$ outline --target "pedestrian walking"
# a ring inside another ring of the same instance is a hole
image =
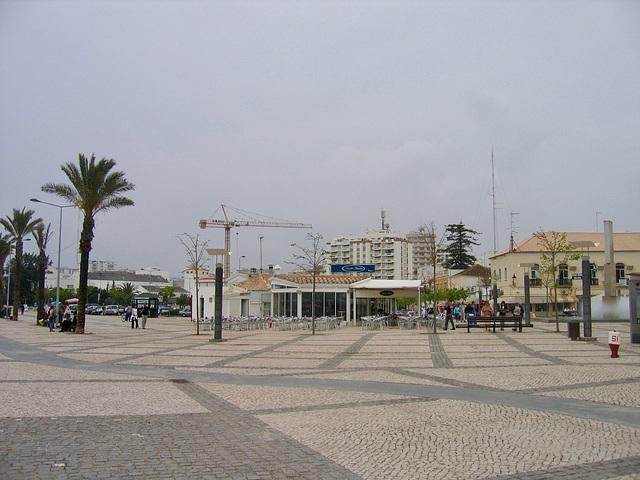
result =
[[[451,329],[455,331],[455,325],[452,313],[453,313],[453,310],[451,306],[450,302],[447,302],[445,309],[445,322],[443,330],[447,330],[448,324],[450,321],[451,323]]]
[[[48,315],[48,325],[50,329],[50,331],[54,331],[54,329],[56,322],[56,318],[57,312],[56,314],[56,309],[53,305],[49,308]]]
[[[131,328],[137,328],[135,329],[139,328],[138,323],[138,309],[134,307],[132,310],[130,319],[131,323]],[[135,327],[134,326],[135,323]]]
[[[149,308],[147,304],[145,303],[142,308],[141,310],[142,320],[142,329],[145,329],[146,327],[146,323],[148,318],[149,312]]]

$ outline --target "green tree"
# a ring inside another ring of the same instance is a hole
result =
[[[116,164],[115,160],[103,158],[97,162],[94,154],[89,159],[80,153],[77,165],[71,162],[60,166],[71,184],[64,184],[48,183],[42,186],[41,191],[59,196],[69,203],[75,205],[84,215],[79,244],[80,257],[77,318],[76,333],[83,334],[85,327],[85,311],[87,300],[89,258],[94,236],[95,217],[97,213],[127,206],[135,205],[133,201],[122,194],[134,190],[135,186],[126,180],[124,172],[111,170]]]
[[[15,266],[13,296],[13,313],[12,320],[18,321],[18,308],[21,300],[20,293],[22,268],[23,243],[25,236],[33,232],[37,224],[43,221],[39,218],[33,219],[34,210],[27,210],[24,206],[22,210],[13,209],[13,216],[0,219],[0,222],[7,231],[11,240],[15,245]]]
[[[176,300],[176,304],[179,308],[183,308],[189,305],[190,305],[191,301],[189,296],[188,295],[183,293]]]
[[[466,289],[462,288],[445,288],[443,289],[437,289],[435,297],[433,291],[428,292],[423,294],[423,299],[428,302],[434,301],[434,297],[438,299],[438,301],[447,301],[453,303],[464,301],[469,297],[469,293]]]
[[[12,244],[9,235],[0,235],[0,309],[4,304],[5,299],[4,294],[6,290],[4,280],[4,267],[7,259],[10,254],[12,249]]]
[[[466,228],[462,221],[457,224],[450,224],[446,226],[446,241],[449,242],[444,250],[448,257],[443,264],[444,268],[451,269],[465,269],[474,265],[476,261],[476,257],[471,254],[470,251],[473,245],[479,245],[474,235],[480,234],[473,230]]]
[[[168,305],[171,299],[174,297],[176,289],[174,287],[166,286],[159,290],[159,296],[161,296],[163,300],[161,301],[165,304]]]
[[[22,259],[20,285],[20,304],[25,304],[32,305],[36,299],[39,273],[38,272],[38,255],[28,253],[24,253]]]
[[[138,293],[138,291],[134,284],[130,282],[125,282],[118,287],[112,290],[111,295],[119,299],[117,304],[127,305],[127,306],[131,305],[133,301],[133,297]]]
[[[44,307],[45,301],[45,288],[46,270],[50,263],[49,258],[46,253],[47,244],[52,234],[50,231],[50,224],[45,226],[41,221],[36,227],[33,233],[33,236],[39,251],[37,260],[38,280],[37,307],[36,322],[37,325],[41,319],[45,318],[45,311]]]
[[[557,287],[559,286],[558,269],[559,265],[565,265],[570,261],[580,259],[580,254],[575,249],[567,240],[567,233],[554,231],[548,232],[539,231],[532,235],[539,241],[541,253],[540,272],[542,284],[545,286],[547,295],[548,303],[550,299],[550,290],[554,289],[554,308],[556,327],[556,332],[560,332],[559,325],[559,318],[557,308]]]

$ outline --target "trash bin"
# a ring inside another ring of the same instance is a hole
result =
[[[576,320],[572,320],[567,322],[568,332],[568,337],[572,340],[576,340],[580,338],[580,322]]]

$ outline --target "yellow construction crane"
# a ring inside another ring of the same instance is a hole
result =
[[[230,220],[227,214],[227,209],[231,210],[241,215],[252,216],[264,216],[257,214],[240,210],[224,204],[220,206],[225,220],[219,219],[206,219],[200,220],[199,225],[201,229],[210,228],[225,228],[225,254],[224,279],[228,278],[230,273],[230,232],[232,227],[246,226],[259,227],[296,228],[303,228],[312,229],[312,224],[290,222],[269,217],[272,221],[265,221],[254,219],[249,220],[241,219]],[[219,210],[218,208],[212,216]]]

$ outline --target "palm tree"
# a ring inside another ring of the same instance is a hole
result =
[[[13,296],[13,315],[12,320],[18,321],[18,309],[20,302],[20,285],[22,265],[23,245],[23,240],[25,236],[33,232],[37,224],[43,221],[39,218],[33,219],[34,210],[27,210],[24,206],[22,210],[13,209],[13,217],[6,217],[6,219],[0,219],[0,224],[2,224],[9,234],[11,241],[15,243],[15,266]]]
[[[83,225],[79,243],[80,261],[76,333],[83,334],[85,325],[85,307],[87,299],[89,256],[92,246],[93,234],[95,223],[94,216],[99,212],[135,204],[132,200],[121,194],[134,190],[135,186],[126,180],[123,171],[110,172],[116,164],[115,160],[103,158],[96,162],[95,154],[88,159],[80,153],[78,164],[68,162],[60,167],[72,185],[49,183],[42,186],[41,191],[61,197],[81,210],[84,214]]]
[[[7,258],[10,254],[12,247],[9,236],[7,235],[0,235],[0,309],[4,304],[4,294],[5,290],[4,279],[4,265]]]
[[[39,324],[39,321],[45,317],[45,311],[44,307],[45,299],[45,285],[46,271],[49,264],[49,258],[46,254],[46,249],[48,242],[52,235],[50,231],[51,223],[46,226],[41,221],[36,227],[33,233],[33,236],[39,251],[37,262],[38,270],[38,280],[37,307],[36,324]]]
[[[129,282],[125,282],[119,286],[118,289],[127,306],[131,305],[133,297],[137,294],[137,288],[133,283]]]

